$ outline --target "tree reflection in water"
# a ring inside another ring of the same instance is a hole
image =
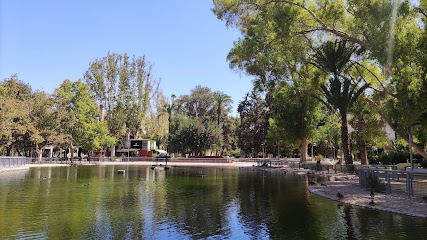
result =
[[[32,168],[26,174],[0,175],[0,236],[7,238],[60,238],[79,239],[86,238],[109,239],[113,238],[130,239],[218,238],[293,239],[342,239],[423,238],[427,233],[427,220],[343,205],[310,194],[307,189],[308,180],[317,182],[323,180],[288,174],[284,175],[281,171],[255,171],[251,169],[174,167],[167,171],[159,168],[152,170],[147,166],[125,166],[95,166],[40,168]],[[126,170],[126,175],[118,175],[116,170]],[[199,171],[203,172],[204,177],[200,177]],[[89,182],[88,187],[81,187]]]

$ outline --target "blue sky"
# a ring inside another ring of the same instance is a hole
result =
[[[214,91],[222,91],[232,97],[234,101],[233,115],[236,115],[236,107],[238,103],[251,88],[253,78],[242,73],[231,70],[225,58],[240,34],[237,30],[226,27],[224,22],[218,20],[211,10],[213,3],[207,0],[159,1],[137,0],[107,1],[42,1],[0,0],[0,76],[2,80],[16,73],[20,79],[31,85],[34,90],[39,89],[50,93],[66,79],[75,80],[82,77],[91,62],[106,55],[108,51],[139,56],[146,55],[147,60],[152,63],[155,76],[162,79],[162,88],[166,96],[187,94],[197,85],[207,86]]]

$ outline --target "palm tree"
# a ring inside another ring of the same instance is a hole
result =
[[[230,96],[227,95],[223,93],[219,92],[215,93],[215,98],[217,109],[217,122],[218,126],[220,123],[220,119],[222,111],[224,106],[231,104],[233,102]]]
[[[170,103],[165,103],[167,104],[164,104],[158,117],[162,116],[167,114],[168,116],[168,133],[171,134],[171,125],[172,115],[173,113],[176,109],[176,107],[174,103],[168,104]]]
[[[317,98],[324,104],[331,109],[338,110],[341,118],[341,135],[345,164],[352,164],[353,162],[350,153],[347,119],[348,112],[357,99],[369,85],[365,84],[359,88],[357,84],[352,84],[350,78],[344,76],[352,65],[350,59],[352,55],[357,49],[356,47],[346,45],[347,41],[337,41],[333,42],[329,41],[317,48],[314,57],[314,65],[320,69],[331,74],[327,84],[320,86],[325,99]]]

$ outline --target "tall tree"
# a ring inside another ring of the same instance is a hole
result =
[[[220,121],[222,110],[223,112],[224,107],[228,106],[233,102],[230,96],[227,95],[221,92],[215,92],[215,100],[217,108],[217,124],[220,125]]]
[[[328,109],[324,109],[325,117],[318,126],[318,130],[316,136],[316,142],[320,145],[326,142],[326,151],[323,156],[328,156],[328,158],[335,158],[337,155],[341,140],[340,131],[340,124],[339,117],[335,110],[332,111]]]
[[[54,99],[49,95],[42,91],[38,91],[33,94],[32,99],[32,103],[30,115],[30,120],[33,126],[29,129],[31,142],[35,145],[38,156],[40,159],[42,156],[42,151],[45,146],[49,144],[53,144],[57,141],[59,133],[58,132],[58,127],[60,124],[60,119],[54,106]]]
[[[168,134],[171,134],[171,126],[173,113],[174,113],[176,109],[176,105],[172,102],[173,103],[165,103],[160,111],[159,118],[162,115],[167,115],[168,119]]]
[[[32,101],[32,91],[31,87],[20,80],[16,74],[15,74],[8,78],[4,79],[0,84],[0,134],[1,132],[0,147],[6,148],[6,155],[11,155],[13,149],[19,154],[23,147],[30,146],[31,143],[29,137],[29,129],[35,129],[30,120],[30,116]]]
[[[57,107],[62,113],[62,118],[61,122],[64,133],[68,145],[72,150],[74,145],[81,147],[86,150],[94,150],[114,144],[116,139],[108,133],[107,123],[99,121],[100,112],[98,107],[94,101],[90,96],[89,87],[80,80],[73,82],[66,80],[56,89],[54,94],[55,100],[58,104]],[[71,156],[73,159],[73,151],[71,151]]]
[[[327,85],[322,85],[321,87],[325,101],[319,98],[325,105],[331,109],[338,110],[341,118],[341,138],[345,164],[352,164],[353,162],[350,152],[348,126],[347,116],[350,109],[359,97],[370,84],[363,84],[360,88],[355,84],[348,77],[344,76],[351,66],[350,61],[351,55],[358,49],[351,46],[347,46],[347,41],[337,41],[333,42],[329,41],[317,48],[314,57],[314,64],[319,68],[330,74],[331,74]]]
[[[243,37],[236,42],[234,47],[230,52],[229,58],[231,65],[245,70],[249,73],[263,72],[266,77],[259,79],[264,80],[274,79],[277,73],[281,73],[280,67],[288,61],[277,47],[282,45],[284,49],[295,49],[295,43],[302,43],[314,49],[321,42],[330,39],[339,39],[346,40],[361,47],[365,53],[355,68],[357,72],[361,72],[365,81],[371,84],[370,88],[376,93],[364,98],[396,132],[402,139],[409,140],[407,135],[409,127],[415,120],[424,121],[427,110],[425,96],[426,83],[423,68],[426,64],[425,43],[426,1],[415,2],[387,0],[360,1],[356,0],[344,1],[307,1],[303,2],[259,0],[260,1],[214,0],[213,12],[229,26],[234,26],[241,30]],[[419,140],[426,139],[423,133],[427,132],[427,123],[415,131]],[[427,157],[422,145],[415,144],[415,150]]]
[[[223,139],[222,144],[221,155],[231,155],[233,151],[237,149],[238,141],[238,128],[240,124],[240,119],[237,117],[226,117],[222,125],[222,137]]]
[[[151,99],[153,108],[149,109],[149,113],[146,116],[145,125],[143,130],[144,132],[144,138],[155,139],[159,147],[164,146],[166,142],[168,131],[168,118],[167,114],[163,112],[165,103],[167,105],[167,100],[164,95],[160,88],[156,95],[155,93]]]
[[[217,125],[212,122],[207,122],[200,124],[199,118],[188,117],[181,115],[173,118],[173,133],[169,135],[168,140],[168,150],[172,152],[178,152],[191,154],[200,155],[205,151],[209,149],[213,149],[218,146],[220,146],[221,138],[221,129]]]
[[[360,151],[360,156],[362,165],[368,164],[368,160],[367,155],[368,146],[377,146],[381,147],[384,146],[386,135],[384,130],[385,126],[384,122],[380,120],[380,117],[377,112],[370,108],[368,103],[361,98],[359,98],[355,103],[350,110],[351,118],[349,121],[350,125],[356,130],[353,133]]]
[[[301,161],[307,161],[307,156],[308,140],[312,137],[321,118],[321,110],[319,102],[311,96],[314,90],[318,86],[314,86],[308,82],[300,82],[299,85],[294,85],[284,84],[275,95],[273,105],[276,111],[274,118],[271,124],[276,126],[268,131],[278,131],[277,127],[280,129],[279,132],[283,133],[282,138],[288,143],[297,147],[301,145]]]
[[[91,63],[89,68],[84,75],[85,79],[89,86],[92,94],[95,98],[98,104],[102,104],[105,106],[106,116],[105,120],[107,121],[109,132],[117,138],[121,138],[125,133],[127,128],[136,139],[139,133],[144,129],[144,120],[147,113],[151,107],[150,98],[158,88],[159,81],[154,78],[152,72],[152,65],[143,57],[128,56],[127,54],[122,55],[114,53],[108,53],[106,57],[98,59]],[[111,146],[111,155],[115,155],[115,146]]]
[[[269,124],[268,120],[270,117],[268,106],[265,101],[256,90],[252,90],[251,92],[246,95],[243,101],[239,102],[238,108],[238,112],[240,116],[240,125],[238,129],[238,146],[247,154],[257,155],[261,150],[263,144],[265,144],[267,134],[268,124]]]
[[[214,94],[209,87],[197,86],[191,90],[189,95],[185,95],[181,96],[177,99],[178,108],[185,112],[186,116],[198,118],[202,122],[209,121],[216,116],[215,109],[216,111],[215,105],[215,101]]]

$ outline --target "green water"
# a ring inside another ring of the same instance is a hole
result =
[[[173,167],[167,171],[160,169],[153,170],[146,166],[83,166],[73,167],[31,168],[30,171],[0,174],[0,239],[7,239],[393,239],[425,239],[427,235],[427,219],[418,218],[346,206],[310,194],[307,190],[307,176],[296,176],[279,172],[257,171],[233,168],[213,168]],[[126,175],[118,175],[117,170],[126,170]],[[200,171],[206,176],[200,177]]]

